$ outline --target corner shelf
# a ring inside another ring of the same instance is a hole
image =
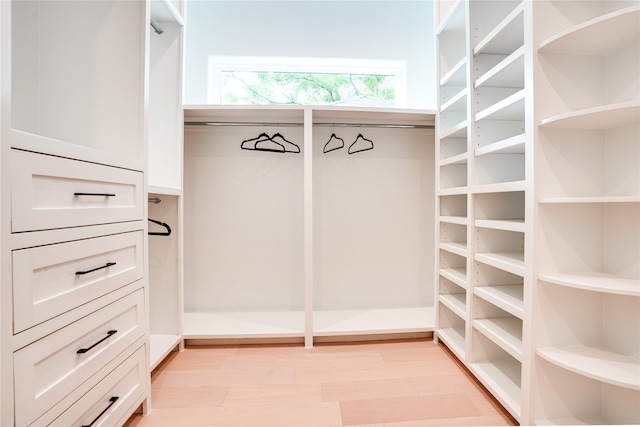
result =
[[[598,272],[583,272],[579,273],[557,273],[539,274],[537,279],[556,285],[585,290],[622,295],[626,295],[636,297],[640,297],[640,281],[636,279],[623,278],[613,274]]]
[[[544,347],[537,350],[538,355],[548,361],[563,368],[596,380],[634,390],[640,390],[640,378],[639,361],[628,356],[622,355],[603,349],[581,345],[568,345],[557,347]]]
[[[595,107],[567,113],[558,115],[545,119],[540,122],[540,127],[547,128],[590,129],[606,129],[616,127],[639,120],[640,116],[640,102],[636,101],[630,101],[621,103]]]
[[[563,53],[597,55],[604,55],[640,37],[640,6],[633,6],[604,15],[568,29],[548,39],[540,44],[539,51],[546,53]]]

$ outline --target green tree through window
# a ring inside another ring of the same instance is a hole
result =
[[[389,75],[311,73],[279,72],[236,72],[222,72],[222,104],[291,104],[308,105],[347,104],[356,100],[365,100],[359,104],[372,104],[392,106],[395,104],[395,76]]]

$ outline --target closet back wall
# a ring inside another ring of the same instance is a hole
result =
[[[435,83],[433,10],[432,1],[200,1],[188,1],[185,61],[185,104],[207,104],[208,64],[209,56],[234,56],[335,58],[406,61],[407,108],[435,109]]]

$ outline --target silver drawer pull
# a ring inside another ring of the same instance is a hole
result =
[[[117,396],[112,396],[109,400],[110,403],[91,423],[87,425],[83,425],[82,427],[92,427],[109,409],[118,401],[119,397]]]
[[[90,270],[82,271],[76,271],[75,275],[84,275],[93,272],[110,267],[111,266],[116,265],[116,262],[109,262],[102,266]]]
[[[113,335],[119,331],[115,330],[110,330],[107,332],[107,336],[104,337],[94,344],[87,348],[84,348],[77,350],[77,354],[82,354],[86,353],[104,341],[108,339]]]
[[[114,197],[117,195],[113,193],[89,193],[77,192],[73,194],[75,195],[73,196],[89,196],[108,197]]]

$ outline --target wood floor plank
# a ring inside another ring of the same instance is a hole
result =
[[[211,386],[204,386],[177,387],[156,387],[152,388],[152,400],[153,408],[182,408],[205,407],[212,407],[221,406],[224,401],[229,391],[229,387]]]
[[[326,402],[331,401],[336,401],[357,400],[409,396],[418,396],[417,390],[410,378],[392,378],[392,379],[358,381],[345,381],[325,383],[322,384],[322,400]]]
[[[409,397],[402,397],[379,399],[343,401],[340,404],[343,425],[353,425],[371,423],[384,423],[438,419],[468,417],[482,415],[469,397],[463,394],[443,394],[443,395]]]

